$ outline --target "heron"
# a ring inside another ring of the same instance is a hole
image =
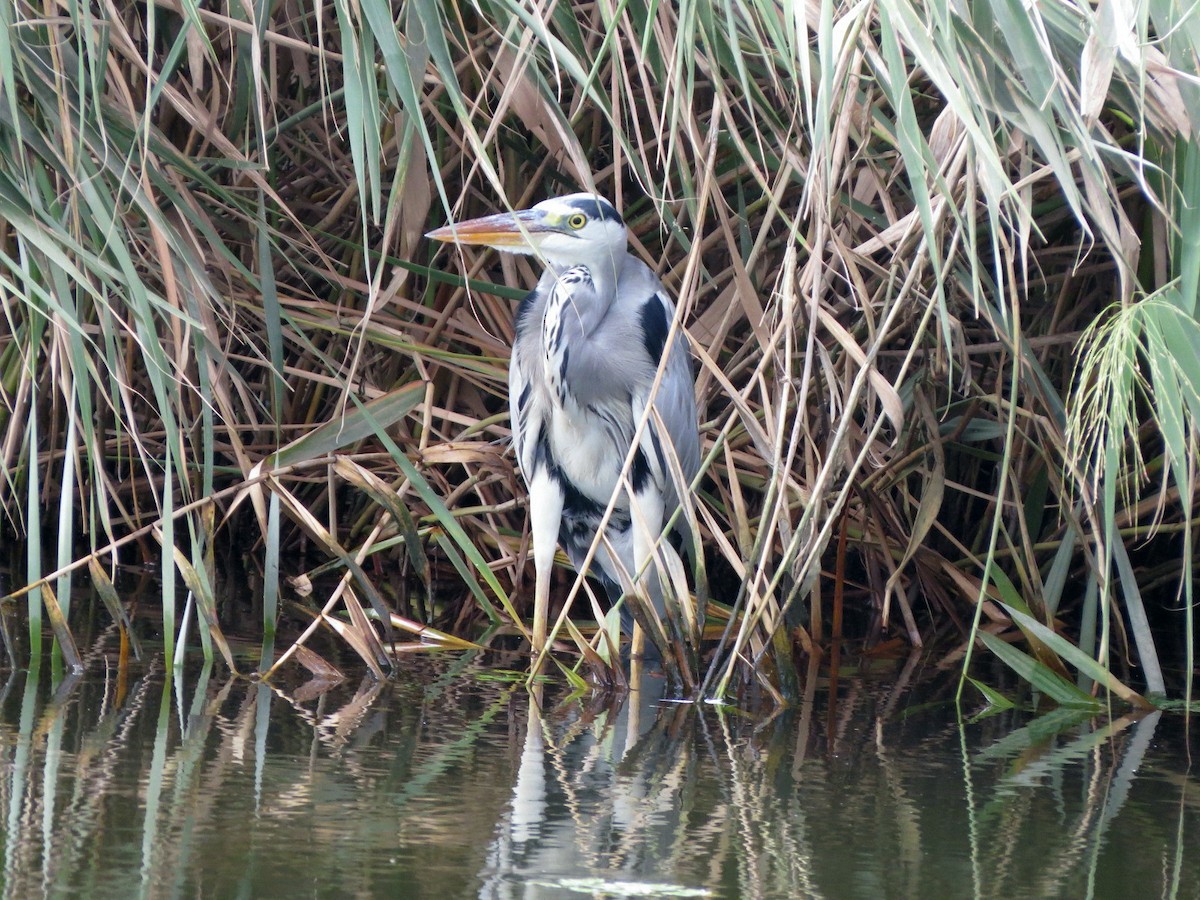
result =
[[[546,643],[551,572],[557,543],[561,545],[579,573],[588,574],[583,565],[611,501],[613,507],[591,567],[614,604],[622,595],[622,577],[642,573],[640,585],[660,616],[664,611],[655,545],[681,500],[671,471],[675,460],[687,485],[700,467],[700,443],[689,349],[683,331],[670,332],[676,305],[651,267],[628,252],[628,228],[614,205],[595,193],[575,193],[545,200],[529,208],[451,224],[427,233],[432,240],[537,256],[546,267],[535,287],[521,301],[514,317],[514,343],[508,375],[509,406],[517,463],[528,488],[530,528],[535,569],[535,595],[532,643],[537,656]],[[673,552],[664,541],[662,553]]]

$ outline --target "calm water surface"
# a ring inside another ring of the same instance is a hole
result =
[[[879,678],[813,682],[811,702],[773,716],[661,702],[655,678],[626,700],[568,699],[548,685],[539,700],[480,655],[413,658],[391,683],[261,685],[192,668],[168,682],[159,663],[123,674],[103,653],[78,680],[12,673],[0,689],[0,794],[3,897],[510,897],[1200,897],[1200,787],[1188,767],[1184,717],[1170,714],[1100,720],[1060,711],[1038,716],[1013,712],[961,724],[954,713],[950,679],[911,690],[897,668]]]

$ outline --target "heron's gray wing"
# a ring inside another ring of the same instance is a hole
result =
[[[638,314],[643,346],[647,357],[649,377],[638,381],[633,393],[634,422],[639,420],[651,398],[654,374],[664,353],[667,357],[664,372],[652,401],[659,421],[652,418],[642,436],[642,449],[650,464],[651,471],[666,499],[665,506],[668,514],[678,501],[674,482],[666,466],[664,447],[669,446],[678,459],[684,477],[689,483],[699,469],[700,448],[692,371],[686,336],[680,331],[667,349],[671,322],[675,314],[674,306],[662,286],[644,301]]]

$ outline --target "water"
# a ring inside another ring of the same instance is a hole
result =
[[[961,724],[949,700],[955,683],[948,676],[911,684],[906,678],[811,680],[811,700],[775,716],[659,702],[654,678],[623,703],[610,698],[566,699],[553,684],[541,689],[540,703],[485,656],[445,654],[408,660],[391,683],[262,685],[191,667],[168,684],[159,661],[125,673],[103,652],[78,680],[12,673],[0,689],[0,847],[4,897],[485,897],[1101,897],[1200,897],[1200,788],[1187,766],[1184,718],[1173,714],[1095,720],[1060,711],[1036,717],[1018,711]]]

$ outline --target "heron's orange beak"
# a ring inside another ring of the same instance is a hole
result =
[[[511,213],[503,213],[451,224],[427,233],[425,237],[442,242],[503,248],[530,246],[529,236],[555,230],[542,219],[542,215],[532,210],[522,210]]]

